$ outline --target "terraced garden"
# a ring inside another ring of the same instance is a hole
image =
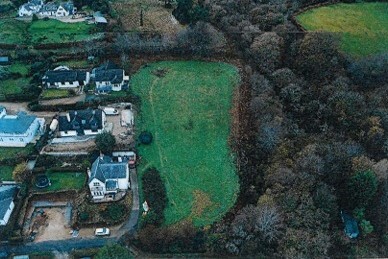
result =
[[[307,11],[297,16],[298,22],[305,28],[310,31],[325,31],[341,34],[341,47],[343,51],[357,57],[360,56],[366,56],[386,52],[388,51],[388,3],[362,3],[346,4],[342,3],[338,4],[321,7]]]
[[[148,146],[143,145],[139,147],[141,162],[139,168],[139,179],[146,168],[155,167],[160,171],[166,186],[169,204],[165,212],[166,224],[172,224],[185,220],[192,220],[195,225],[200,226],[208,225],[222,217],[235,203],[239,189],[238,178],[234,164],[234,157],[228,145],[228,140],[231,120],[230,113],[233,90],[239,82],[239,75],[236,67],[223,63],[215,63],[191,61],[163,62],[153,63],[143,68],[133,76],[132,82],[133,91],[141,97],[141,110],[136,123],[138,131],[147,130],[153,134],[154,140],[152,144]]]

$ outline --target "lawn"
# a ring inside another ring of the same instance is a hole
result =
[[[13,166],[0,166],[0,182],[1,180],[6,181],[13,181],[13,173],[12,175],[14,168]]]
[[[236,67],[223,63],[217,63],[190,61],[164,62],[153,63],[143,68],[132,77],[131,84],[134,92],[141,97],[140,113],[136,120],[138,133],[145,129],[153,133],[154,139],[150,146],[139,145],[139,153],[142,158],[139,167],[140,179],[146,168],[155,167],[160,171],[166,186],[169,205],[165,212],[166,224],[173,224],[183,220],[192,220],[196,226],[204,226],[220,219],[235,203],[239,189],[238,179],[234,163],[234,157],[228,145],[231,119],[230,114],[233,89],[239,82],[239,76]],[[166,70],[165,76],[157,77],[152,73],[157,69]]]
[[[27,156],[31,154],[36,150],[34,150],[34,146],[33,144],[29,144],[25,147],[0,147],[0,160],[4,160],[13,159],[17,157],[24,156],[22,157]]]
[[[0,43],[13,44],[21,44],[25,43],[27,34],[26,33],[27,28],[29,24],[22,21],[18,21],[14,19],[3,19],[1,20],[0,21]]]
[[[0,94],[17,94],[22,92],[24,88],[28,86],[30,81],[30,78],[22,77],[21,78],[15,79],[9,79],[2,81],[0,81]]]
[[[34,186],[34,190],[42,191],[46,192],[50,192],[70,190],[78,190],[82,189],[85,185],[86,181],[86,173],[84,172],[61,172],[48,170],[46,173],[51,183],[51,185],[50,186],[46,188],[40,189]]]
[[[70,90],[60,89],[46,89],[42,92],[41,97],[42,99],[46,99],[46,100],[50,99],[65,98],[70,96],[69,91]]]
[[[96,25],[89,25],[83,22],[77,23],[65,23],[54,19],[46,20],[41,20],[30,22],[19,21],[14,19],[5,19],[0,21],[0,43],[17,44],[33,44],[56,43],[79,41],[81,41],[99,37],[100,34],[91,35],[90,30]]]
[[[342,3],[318,8],[307,11],[296,17],[298,21],[305,29],[312,31],[324,31],[338,33],[342,34],[341,46],[342,50],[356,57],[376,54],[388,51],[388,3],[362,3],[346,4]]]
[[[29,33],[31,36],[32,43],[51,43],[66,42],[79,41],[86,40],[90,38],[89,31],[95,25],[89,25],[85,23],[65,23],[54,19],[46,20],[39,20],[31,23],[29,27]]]

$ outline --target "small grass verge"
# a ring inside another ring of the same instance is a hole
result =
[[[0,166],[0,182],[1,180],[4,181],[13,181],[13,173],[12,175],[14,168],[13,166]]]
[[[71,95],[69,91],[70,90],[64,89],[46,89],[42,92],[41,97],[41,99],[46,100],[54,99],[65,98],[70,97]]]

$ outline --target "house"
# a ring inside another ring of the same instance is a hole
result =
[[[116,66],[109,62],[102,66],[92,70],[92,74],[91,76],[94,80],[96,87],[96,91],[99,93],[105,93],[113,91],[120,91],[128,86],[127,84],[129,80],[129,76],[125,76],[124,70],[119,68],[115,68]]]
[[[344,229],[345,235],[352,239],[357,238],[359,234],[359,231],[357,221],[349,214],[345,212],[341,211],[341,217],[343,222],[345,226]]]
[[[40,11],[44,4],[43,0],[31,0],[26,3],[20,6],[19,11],[18,9],[18,14],[20,17],[27,16],[33,16],[31,15],[36,14]]]
[[[89,84],[90,78],[90,73],[85,71],[75,70],[71,70],[67,67],[61,66],[53,70],[50,70],[45,73],[42,79],[42,84],[48,88],[75,88],[80,86],[84,86]]]
[[[61,3],[51,2],[44,4],[43,0],[30,0],[29,2],[20,6],[18,13],[19,17],[27,16],[31,16],[35,14],[45,17],[58,17],[71,16],[77,13],[77,7],[74,7],[74,3],[70,1]]]
[[[114,197],[117,193],[121,191],[126,191],[130,187],[129,176],[129,169],[127,160],[119,158],[117,162],[113,161],[111,157],[101,154],[94,162],[90,170],[88,170],[88,184],[93,200],[97,200],[102,199],[108,196]]]
[[[102,133],[105,127],[106,117],[105,113],[99,109],[88,109],[86,110],[69,111],[66,115],[58,116],[59,128],[59,133],[61,137],[76,136],[82,136],[87,135],[91,136],[96,135]]]
[[[45,122],[44,118],[38,118],[33,115],[29,115],[24,112],[20,112],[15,115],[7,115],[6,109],[0,105],[0,146],[5,147],[24,147],[33,140],[36,136],[44,133],[45,126]]]
[[[49,17],[58,17],[71,16],[75,14],[76,14],[77,10],[74,6],[73,2],[69,2],[61,3],[50,2],[42,6],[41,11],[40,9],[39,14],[40,16]]]
[[[10,63],[9,57],[7,56],[0,56],[0,65],[9,65]]]
[[[2,185],[4,186],[0,186],[0,226],[5,226],[8,222],[13,210],[15,206],[14,201],[14,197],[17,191],[17,189],[16,185]]]

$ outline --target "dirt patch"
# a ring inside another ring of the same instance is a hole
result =
[[[78,152],[82,151],[85,152],[89,152],[95,149],[95,143],[94,139],[93,139],[82,142],[74,143],[69,143],[63,144],[65,143],[57,144],[53,144],[47,145],[44,149],[45,152]]]
[[[195,190],[194,192],[193,190],[194,199],[194,203],[192,209],[192,216],[196,217],[200,217],[205,209],[211,207],[213,203],[212,202],[209,197],[208,194],[200,190]]]
[[[118,1],[112,4],[113,7],[119,15],[121,22],[123,26],[126,31],[131,31],[135,30],[146,31],[159,32],[163,34],[175,34],[181,30],[182,30],[183,26],[179,24],[176,20],[172,15],[173,8],[169,9],[164,8],[163,1],[153,0],[136,0],[128,2],[122,1]],[[143,13],[143,26],[140,26],[141,12]]]
[[[38,215],[35,219],[34,225],[36,225],[38,234],[35,240],[36,242],[50,240],[58,240],[65,239],[70,237],[70,230],[71,230],[69,226],[70,222],[65,218],[66,208],[47,208],[43,209],[44,213],[43,215]]]

